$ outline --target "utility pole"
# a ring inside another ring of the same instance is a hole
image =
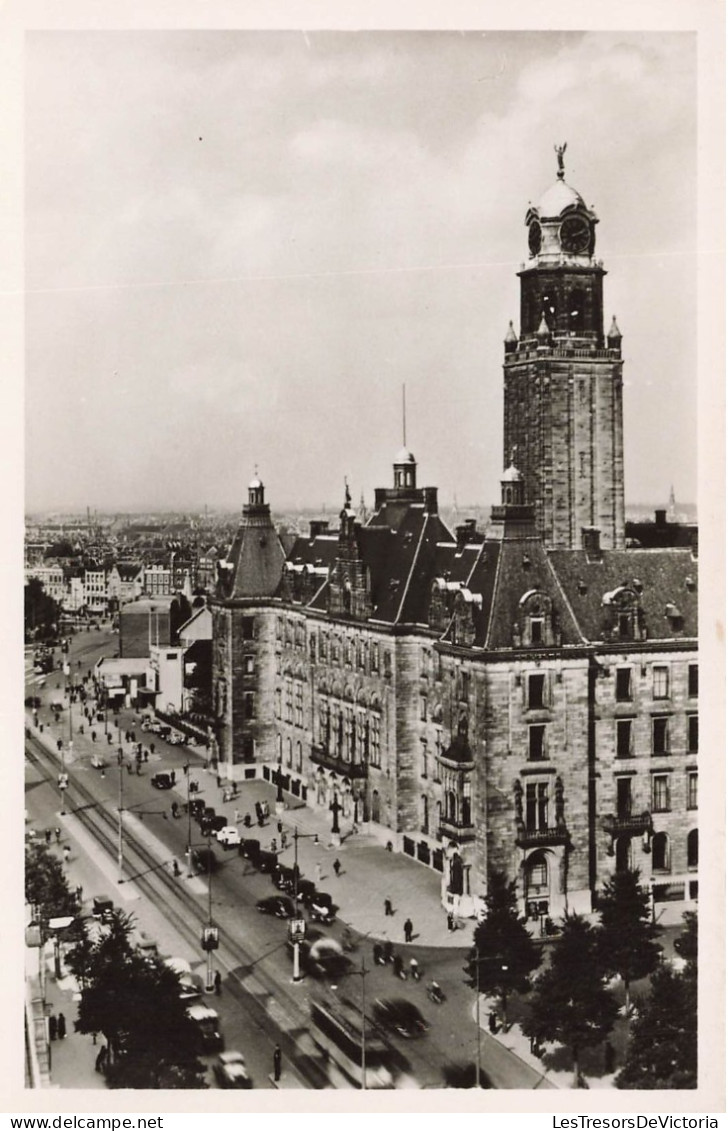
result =
[[[119,882],[123,881],[123,774],[124,766],[123,749],[119,745],[117,756],[119,779],[118,812],[117,845],[117,860],[119,876]]]

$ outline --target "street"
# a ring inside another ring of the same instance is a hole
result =
[[[83,870],[125,910],[132,910],[141,928],[157,940],[161,953],[185,956],[204,977],[205,969],[197,939],[207,916],[207,876],[187,877],[188,819],[170,815],[173,800],[182,808],[187,798],[184,764],[200,785],[199,796],[234,821],[234,811],[251,812],[256,798],[267,796],[273,809],[274,789],[261,781],[245,783],[237,800],[223,805],[215,776],[204,768],[204,750],[174,746],[140,730],[138,712],[122,709],[116,722],[110,712],[106,725],[114,740],[105,739],[104,723],[96,724],[97,738],[93,743],[88,724],[80,735],[81,705],[72,706],[73,758],[65,762],[70,781],[65,800],[69,816],[63,823],[64,838],[71,844],[71,871]],[[211,880],[212,916],[224,940],[215,962],[223,974],[223,994],[212,1003],[220,1012],[227,1049],[239,1048],[249,1061],[256,1087],[267,1086],[274,1043],[280,1042],[288,1062],[298,1064],[299,1085],[325,1086],[326,1073],[308,1035],[310,995],[317,989],[313,978],[292,986],[286,922],[257,913],[255,903],[275,891],[268,876],[259,873],[235,851],[214,845],[217,866]],[[475,1064],[477,1043],[473,991],[464,983],[463,968],[472,930],[442,946],[413,944],[401,950],[407,961],[414,953],[424,974],[422,982],[394,979],[391,966],[377,967],[372,960],[372,942],[382,934],[373,926],[380,907],[382,865],[405,874],[404,894],[414,882],[431,882],[431,873],[414,863],[362,841],[344,848],[342,878],[333,877],[329,858],[324,857],[324,887],[334,886],[340,912],[327,934],[338,939],[347,923],[360,943],[351,957],[358,968],[363,955],[366,969],[365,999],[402,997],[415,1003],[431,1026],[426,1036],[417,1040],[391,1038],[420,1087],[443,1087],[460,1066]],[[544,1085],[539,1074],[481,1032],[481,1064],[495,1088],[531,1088]],[[38,717],[56,759],[41,758],[35,737],[27,742],[35,766],[59,767],[55,738],[67,743],[69,728],[67,705],[56,724],[46,703],[64,689],[63,675],[49,675]],[[94,631],[73,636],[69,658],[74,680],[86,674],[100,656],[118,649],[117,635]],[[28,813],[34,828],[58,826],[59,795],[54,782],[34,785],[28,796]],[[121,741],[126,763],[133,748],[122,739],[127,730],[134,730],[148,751],[150,738],[155,748],[137,774],[117,765],[116,752]],[[119,887],[116,860],[119,799],[124,809],[124,886]],[[322,854],[306,839],[298,849],[302,873],[310,875]],[[161,792],[150,787],[151,774],[161,769],[176,769],[176,789]],[[352,974],[337,987],[341,995],[360,1001],[361,979]],[[433,978],[446,990],[446,1002],[437,1006],[427,998],[426,983]],[[108,853],[100,852],[83,820],[105,816],[94,834],[103,838]],[[277,835],[275,818],[257,831],[263,844]],[[25,694],[39,694],[38,681],[30,672]],[[195,822],[191,823],[192,843],[206,845]],[[305,819],[312,828],[313,814],[295,811],[296,825]],[[106,768],[93,768],[92,759],[105,754]],[[403,914],[392,938],[400,944]],[[172,877],[172,860],[179,862],[180,879]],[[153,897],[145,886],[154,882]]]

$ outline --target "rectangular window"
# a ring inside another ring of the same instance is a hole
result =
[[[255,695],[249,692],[244,695],[244,717],[247,719],[252,719],[255,715]]]
[[[539,709],[545,707],[545,674],[532,674],[528,676],[528,709]]]
[[[242,746],[243,760],[246,762],[253,762],[255,759],[255,749],[253,736],[244,735],[242,739]]]
[[[697,771],[690,771],[687,775],[687,800],[686,804],[688,809],[698,809],[698,775]]]
[[[543,643],[544,629],[544,619],[540,617],[532,617],[530,620],[530,641],[532,645],[539,645]]]
[[[616,702],[631,702],[633,697],[632,688],[632,670],[630,666],[616,669]]]
[[[688,695],[691,697],[698,697],[698,663],[692,663],[688,665]]]
[[[620,639],[632,639],[632,616],[628,613],[621,613],[618,617],[618,631]]]
[[[630,817],[632,812],[632,781],[631,777],[625,777],[623,778],[617,778],[617,817],[620,819],[625,819]]]
[[[660,716],[652,718],[652,751],[653,755],[663,755],[669,753],[669,719],[665,716]]]
[[[547,757],[546,746],[546,725],[529,725],[529,752],[528,756],[530,761],[542,760]]]
[[[302,683],[297,683],[295,690],[295,725],[299,727],[303,727],[303,687]]]
[[[374,672],[378,672],[379,668],[379,643],[373,642],[371,648],[371,670]]]
[[[618,720],[616,725],[617,731],[617,758],[628,758],[632,756],[632,720]]]
[[[246,654],[243,659],[243,666],[244,674],[249,675],[254,673],[255,667],[255,658],[253,654]]]
[[[242,633],[243,639],[248,640],[254,639],[254,626],[255,622],[253,617],[244,617],[242,624]]]
[[[424,647],[421,651],[420,673],[422,677],[427,677],[429,666],[429,651]]]
[[[687,748],[689,753],[698,754],[698,714],[691,714],[687,716]]]
[[[338,640],[334,639],[331,643],[331,663],[339,663],[339,644]]]
[[[548,830],[548,783],[528,783],[526,787],[526,827],[529,832]]]
[[[280,688],[276,688],[274,694],[274,707],[275,717],[279,719],[281,716],[281,692]]]
[[[427,696],[420,696],[420,721],[427,721]]]
[[[421,777],[425,779],[428,777],[428,757],[427,746],[423,742],[421,754]]]
[[[373,766],[378,767],[381,763],[380,738],[380,718],[376,715],[371,716],[370,731],[370,761]]]
[[[653,698],[658,699],[667,699],[669,696],[669,670],[667,666],[662,665],[658,666],[656,665],[652,667],[653,685]]]
[[[667,774],[655,774],[652,778],[652,812],[665,812],[670,811],[670,800],[669,777]]]

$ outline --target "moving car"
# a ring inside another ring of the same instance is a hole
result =
[[[271,896],[260,900],[256,904],[256,909],[262,914],[270,914],[282,919],[289,919],[295,917],[296,910],[292,900],[285,896]]]
[[[183,999],[198,997],[202,995],[205,986],[199,975],[193,974],[189,962],[179,957],[170,957],[163,960],[165,965],[177,975],[180,989],[179,996]]]
[[[395,999],[376,999],[373,1005],[373,1013],[377,1021],[386,1028],[402,1037],[411,1038],[422,1036],[428,1031],[429,1025],[416,1006],[408,1000],[403,998]]]
[[[220,1054],[213,1066],[214,1077],[220,1088],[252,1088],[253,1083],[245,1065],[243,1054],[237,1051],[232,1050]]]
[[[197,1030],[200,1051],[204,1054],[224,1047],[224,1041],[220,1029],[219,1016],[215,1010],[201,1003],[196,1003],[187,1007],[187,1015],[194,1024]]]
[[[162,790],[174,788],[176,776],[174,771],[159,771],[152,775],[151,781],[152,787]]]
[[[238,830],[235,826],[225,825],[216,832],[216,837],[219,843],[226,848],[230,848],[239,845],[241,840],[240,834]]]
[[[335,906],[331,897],[328,893],[316,892],[310,898],[309,907],[311,916],[313,920],[330,924],[335,920]]]
[[[178,732],[172,732],[169,737],[168,740],[171,745],[183,745],[185,742],[185,736]]]

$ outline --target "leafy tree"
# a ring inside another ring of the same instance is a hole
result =
[[[686,963],[697,971],[698,945],[698,926],[697,913],[693,911],[684,912],[683,919],[685,926],[682,934],[675,939],[674,948],[676,952]]]
[[[530,975],[540,962],[539,951],[525,925],[525,918],[519,916],[515,881],[509,883],[502,872],[491,873],[486,901],[487,915],[476,928],[474,934],[474,947],[470,954],[467,968],[470,984],[487,994],[499,996],[504,1026],[507,1022],[507,1006],[509,995],[513,992],[526,993],[530,987]]]
[[[61,863],[45,844],[26,845],[25,864],[25,900],[37,908],[40,919],[45,922],[52,918],[78,914],[79,904],[77,897],[69,888]]]
[[[631,1035],[624,1066],[614,1080],[619,1089],[684,1089],[697,1087],[697,979],[693,968],[689,965],[683,973],[677,971],[665,961],[651,977],[650,991],[644,1000],[638,1001],[638,1013],[631,1026]]]
[[[598,931],[598,941],[601,964],[605,972],[621,977],[625,990],[625,1007],[628,1012],[630,1004],[630,983],[653,972],[659,962],[661,950],[656,940],[657,929],[652,919],[649,891],[640,884],[638,870],[623,870],[615,873],[605,884],[597,905],[601,915],[601,925]]]
[[[46,593],[43,583],[37,578],[30,578],[25,586],[24,595],[24,626],[26,639],[44,639],[54,634],[60,615],[60,610],[57,602]]]
[[[605,987],[603,974],[600,969],[596,930],[581,915],[567,915],[563,920],[562,934],[553,945],[550,966],[536,978],[530,1006],[530,1013],[522,1025],[526,1034],[540,1040],[557,1041],[572,1050],[575,1088],[579,1083],[579,1056],[583,1049],[601,1043],[611,1030],[617,1016],[617,1004]]]
[[[178,976],[158,959],[150,959],[138,953],[131,944],[132,917],[116,911],[106,926],[99,928],[96,938],[79,944],[67,957],[68,965],[84,981],[75,1028],[84,1033],[101,1032],[106,1039],[109,1051],[107,1082],[113,1088],[203,1088],[203,1067],[197,1059],[198,1033],[180,998]]]

